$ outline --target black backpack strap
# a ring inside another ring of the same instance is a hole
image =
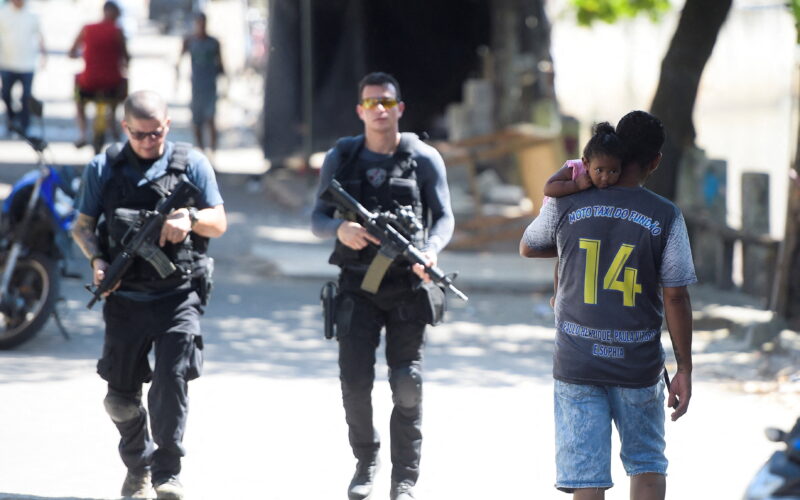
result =
[[[405,132],[401,134],[401,138],[394,156],[397,160],[397,164],[392,174],[393,176],[400,177],[410,177],[412,172],[416,167],[416,163],[412,158],[412,154],[414,150],[414,146],[419,139],[416,134]]]
[[[111,167],[117,164],[123,157],[122,153],[125,143],[119,142],[114,142],[107,147],[105,151],[106,159],[106,166]]]
[[[123,165],[126,159],[130,160],[133,153],[128,143],[118,142],[114,142],[107,147],[105,151],[106,161],[106,168],[111,169]],[[135,189],[135,184],[126,176],[120,172],[117,173],[122,176],[123,181],[125,185],[124,189],[128,190],[128,192],[133,192]]]
[[[340,161],[333,174],[333,178],[341,181],[348,178],[351,171],[355,165],[359,155],[365,144],[365,139],[363,135],[343,138],[337,141],[335,147],[338,151],[340,156]]]
[[[175,142],[173,148],[166,171],[167,175],[155,181],[150,182],[149,185],[163,198],[167,197],[170,193],[170,191],[185,175],[188,165],[189,158],[188,157],[192,147],[191,143],[181,142]]]
[[[180,175],[186,172],[188,165],[188,157],[192,147],[191,143],[181,142],[174,143],[174,148],[167,169]]]
[[[413,133],[409,132],[401,132],[401,138],[396,151],[398,153],[405,154],[409,155],[412,154],[414,145],[419,139],[417,135]]]

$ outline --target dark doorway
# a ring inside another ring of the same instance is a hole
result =
[[[460,101],[462,84],[466,78],[480,76],[483,71],[478,49],[489,45],[491,22],[489,0],[312,0],[305,2],[297,0],[272,0],[270,17],[271,49],[268,63],[265,94],[263,147],[266,156],[274,162],[289,156],[303,153],[305,128],[304,119],[302,4],[310,4],[312,9],[312,116],[313,129],[311,147],[316,151],[328,149],[339,136],[360,134],[361,127],[354,110],[357,100],[357,83],[364,74],[373,71],[389,72],[398,78],[407,110],[401,122],[404,131],[437,133],[437,122],[449,103]]]

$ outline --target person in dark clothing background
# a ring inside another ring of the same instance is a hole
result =
[[[158,499],[183,499],[183,489],[179,479],[182,457],[185,453],[182,443],[188,412],[188,381],[198,377],[202,368],[202,340],[199,323],[207,299],[211,264],[206,252],[209,238],[220,237],[227,229],[226,215],[213,170],[207,158],[186,144],[165,141],[171,124],[163,97],[151,91],[137,91],[125,100],[122,125],[129,139],[117,154],[107,152],[96,156],[85,169],[78,216],[72,231],[75,241],[90,260],[95,286],[101,282],[114,258],[121,250],[121,243],[130,225],[125,216],[156,208],[157,203],[185,177],[200,190],[187,205],[168,214],[161,230],[157,246],[175,267],[173,273],[163,278],[143,258],[136,256],[133,264],[106,298],[103,314],[106,325],[103,352],[97,366],[98,373],[109,385],[103,405],[121,434],[119,452],[128,471],[122,489],[122,497],[153,498],[153,487]],[[153,437],[148,431],[148,413],[142,403],[142,385],[149,380],[148,406]],[[147,357],[152,348],[155,354],[155,364],[152,370]]]
[[[340,267],[335,319],[339,348],[340,380],[350,443],[357,462],[355,473],[348,488],[349,500],[364,499],[370,495],[379,463],[380,440],[373,424],[371,395],[374,379],[375,352],[380,342],[381,330],[385,328],[386,356],[394,405],[390,423],[392,472],[390,498],[394,500],[414,499],[413,489],[418,479],[421,447],[422,359],[426,321],[421,306],[429,289],[419,283],[431,281],[420,264],[412,266],[401,257],[394,259],[386,271],[376,281],[369,271],[380,241],[357,222],[338,218],[334,206],[320,197],[334,178],[355,198],[370,211],[391,211],[396,204],[411,207],[421,220],[425,230],[405,235],[422,249],[431,264],[436,264],[438,254],[450,240],[454,226],[444,163],[438,152],[411,133],[399,133],[399,121],[405,108],[396,79],[385,73],[370,73],[359,82],[356,112],[364,124],[364,135],[342,138],[327,154],[321,170],[318,197],[312,213],[312,230],[316,236],[337,238],[330,262]]]
[[[179,73],[180,60],[184,54],[189,53],[191,61],[191,100],[190,107],[192,114],[192,124],[196,144],[201,150],[205,150],[207,144],[211,154],[216,151],[218,142],[218,133],[216,125],[216,108],[218,95],[217,88],[217,80],[224,72],[220,41],[207,33],[207,16],[203,13],[196,13],[194,23],[194,32],[184,39],[178,63],[176,67],[176,77]],[[208,132],[208,143],[206,143],[204,136],[206,128]]]

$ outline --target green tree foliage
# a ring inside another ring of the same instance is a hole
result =
[[[576,15],[579,25],[588,26],[597,21],[602,21],[608,23],[613,23],[621,19],[634,17],[641,13],[645,13],[654,21],[658,20],[662,14],[668,10],[670,5],[669,0],[570,0],[576,11]],[[792,0],[795,6],[800,7],[800,0]]]
[[[791,6],[795,19],[796,23],[797,35],[797,43],[800,44],[800,0],[791,0]]]

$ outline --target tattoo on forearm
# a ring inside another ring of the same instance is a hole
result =
[[[96,218],[90,217],[80,213],[73,226],[72,231],[73,239],[87,258],[89,258],[99,253],[99,243],[95,232],[96,222]]]

